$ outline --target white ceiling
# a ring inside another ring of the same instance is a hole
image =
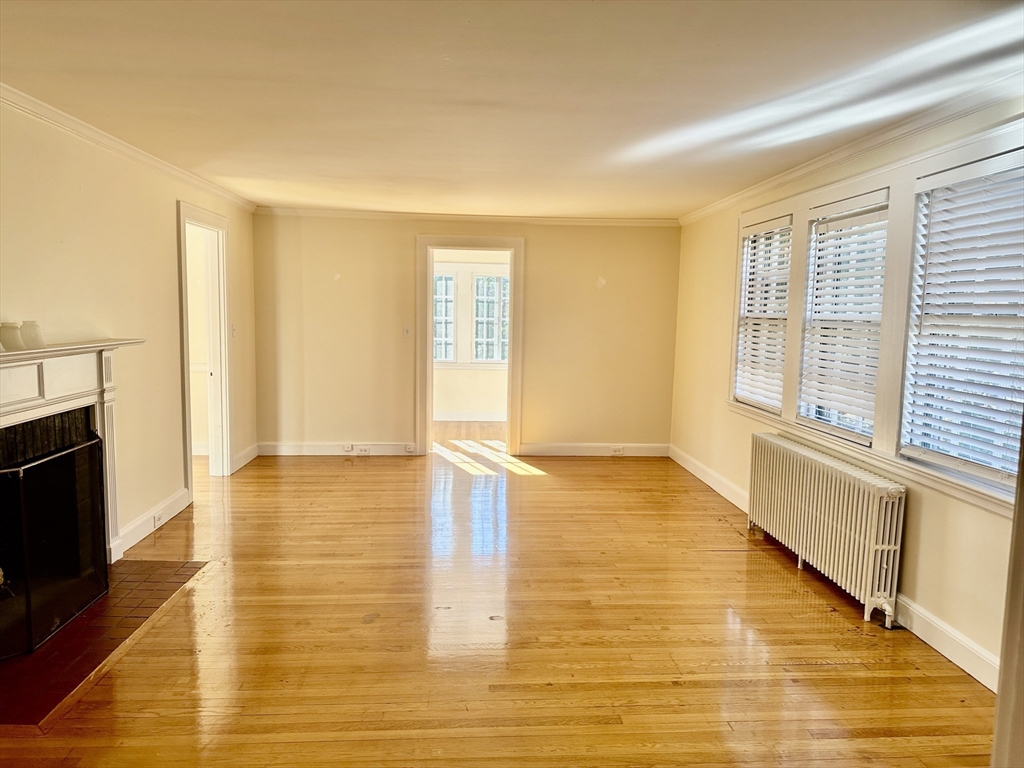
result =
[[[3,0],[0,4],[0,81],[259,204],[431,213],[591,217],[677,217],[943,101],[1021,71],[1021,3],[961,0],[629,2],[269,2],[129,0],[125,2]],[[1001,80],[1014,92],[1020,80]]]

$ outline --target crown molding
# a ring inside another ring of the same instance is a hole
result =
[[[964,118],[1003,103],[1013,104],[1012,108],[1018,118],[1024,109],[1024,98],[1008,99],[997,81],[990,86],[942,104],[913,117],[865,136],[838,149],[827,153],[683,216],[678,219],[679,226],[685,226],[764,194],[830,168],[842,165],[861,156]]]
[[[115,153],[159,171],[171,177],[233,202],[251,213],[256,207],[254,203],[190,172],[183,170],[54,107],[0,82],[0,105],[9,107]]]
[[[268,206],[256,206],[255,215],[334,218],[412,220],[452,222],[525,224],[542,225],[620,227],[680,227],[679,220],[672,218],[602,218],[538,217],[431,213],[368,210],[316,208],[299,208]]]

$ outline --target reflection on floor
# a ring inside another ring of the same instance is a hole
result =
[[[507,426],[505,422],[459,421],[433,421],[432,426],[432,437],[434,442],[444,445],[453,440],[495,441],[502,442],[502,449],[506,440]]]
[[[490,472],[472,475],[438,453],[425,457],[259,457],[229,479],[196,474],[196,504],[128,552],[130,558],[212,561],[190,589],[47,735],[3,732],[3,764],[102,766],[324,765],[453,768],[688,765],[857,767],[985,765],[990,750],[994,695],[907,631],[891,631],[861,620],[861,606],[771,542],[746,532],[745,516],[670,459],[531,458],[529,464],[544,474],[520,474],[483,454],[458,451]]]
[[[0,724],[39,725],[102,665],[152,616],[206,563],[196,562],[122,559],[108,567],[109,592],[83,611],[32,654],[10,658],[0,662],[0,691],[4,692],[0,705]]]

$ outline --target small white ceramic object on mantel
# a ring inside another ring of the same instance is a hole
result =
[[[20,329],[22,341],[26,349],[43,349],[46,345],[42,335],[41,330],[37,321],[27,320],[21,323]]]
[[[22,338],[19,324],[14,322],[4,322],[0,324],[0,341],[6,351],[17,351],[27,349]]]

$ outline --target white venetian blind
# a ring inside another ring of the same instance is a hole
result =
[[[1004,481],[1016,474],[1024,393],[1024,170],[1018,168],[930,189],[918,196],[913,304],[907,362],[902,431],[902,454],[959,467],[987,468]]]
[[[798,412],[802,417],[846,431],[858,442],[869,443],[873,429],[875,387],[878,362],[887,226],[887,209],[880,207],[837,215],[814,221],[809,258],[806,314],[802,344],[802,357]]]
[[[733,393],[737,400],[776,412],[781,412],[788,301],[788,291],[792,233],[791,224],[745,236],[743,240],[742,280],[738,329],[736,374]]]

